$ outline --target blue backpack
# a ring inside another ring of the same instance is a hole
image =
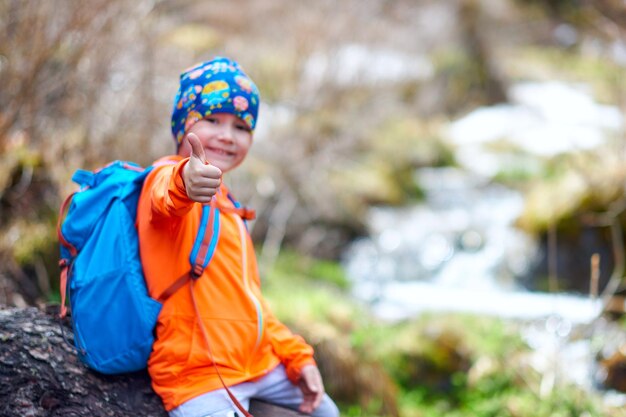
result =
[[[59,264],[61,268],[61,317],[66,316],[65,296],[69,295],[74,342],[79,357],[88,367],[105,374],[133,372],[145,368],[154,342],[154,330],[163,302],[191,279],[199,278],[211,259],[219,234],[219,209],[213,205],[204,205],[200,226],[190,258],[190,272],[182,276],[156,300],[148,295],[139,254],[138,234],[135,223],[138,201],[145,178],[154,167],[143,168],[131,162],[116,161],[96,171],[77,170],[71,179],[81,187],[78,191],[70,195],[62,205],[57,226],[61,257]]]

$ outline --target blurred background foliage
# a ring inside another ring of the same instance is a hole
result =
[[[367,307],[355,302],[333,282],[326,281],[323,276],[311,272],[316,260],[287,253],[275,265],[264,291],[278,316],[315,346],[317,359],[328,391],[338,403],[344,416],[402,416],[406,417],[469,416],[535,417],[624,416],[623,406],[602,399],[597,393],[560,379],[552,380],[553,374],[539,371],[534,363],[538,357],[522,334],[529,324],[490,317],[461,314],[424,314],[415,318],[391,323],[372,316]],[[556,358],[549,356],[538,358],[550,362]],[[530,325],[541,327],[543,323],[537,322]]]
[[[625,54],[626,8],[622,0],[357,0],[298,2],[283,0],[219,0],[191,2],[180,0],[52,0],[0,0],[0,304],[23,306],[53,301],[58,291],[56,224],[59,204],[74,188],[70,178],[76,168],[94,169],[117,158],[146,164],[175,150],[169,129],[170,108],[181,70],[217,54],[237,59],[261,88],[263,103],[253,150],[243,167],[226,179],[241,199],[258,210],[252,230],[270,298],[279,314],[315,344],[330,392],[338,399],[346,416],[593,416],[622,414],[571,387],[545,393],[540,388],[542,377],[525,365],[529,349],[518,339],[515,325],[484,318],[433,316],[393,325],[379,321],[347,296],[349,281],[337,262],[348,242],[367,233],[366,216],[370,206],[405,205],[422,199],[424,195],[413,174],[417,168],[458,165],[456,150],[445,134],[450,123],[477,108],[509,102],[511,85],[523,80],[546,81],[554,79],[586,84],[597,101],[626,109]],[[527,203],[517,225],[545,242],[551,230],[559,232],[559,251],[581,259],[561,269],[565,275],[589,260],[577,242],[591,230],[595,249],[611,254],[617,246],[610,228],[625,225],[624,136],[620,133],[604,147],[504,166],[492,179],[524,191]],[[531,158],[510,142],[502,141],[491,145],[497,152],[515,152],[523,161]],[[619,262],[615,256],[602,257],[603,285]]]

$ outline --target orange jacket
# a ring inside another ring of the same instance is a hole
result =
[[[219,236],[215,252],[203,274],[196,282],[193,289],[215,362],[226,384],[231,385],[257,378],[269,372],[281,362],[286,366],[288,376],[294,384],[299,380],[302,367],[308,364],[314,364],[312,348],[275,318],[262,297],[253,244],[242,220],[237,214],[221,213]],[[179,277],[190,270],[189,256],[199,227],[202,205],[187,198],[182,177],[182,169],[187,160],[177,156],[162,159],[175,160],[178,164],[157,166],[146,179],[138,206],[137,222],[142,262],[150,295],[156,298]],[[168,411],[196,396],[223,387],[211,362],[194,310],[190,292],[191,285],[187,284],[163,303],[156,330],[156,339],[148,365],[154,390],[160,395]],[[233,206],[227,195],[228,189],[222,184],[217,196],[221,204]]]

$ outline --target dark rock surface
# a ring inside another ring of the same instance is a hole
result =
[[[63,332],[71,343],[72,333],[68,322],[63,323],[63,329],[52,308],[47,313],[36,308],[16,309],[0,308],[0,417],[67,416],[150,416],[154,417],[167,416],[159,398],[151,389],[149,376],[146,371],[114,376],[102,375],[87,369],[76,356],[72,346],[64,339]]]
[[[87,417],[102,417],[106,416],[125,417],[167,417],[161,401],[151,388],[149,376],[146,371],[114,376],[103,375],[90,370],[81,363],[74,352],[71,326],[66,319],[62,324],[56,316],[58,307],[50,307],[47,312],[36,308],[8,308],[0,306],[0,417]],[[301,414],[265,403],[252,401],[250,411],[256,417],[270,416],[275,417],[293,417]]]

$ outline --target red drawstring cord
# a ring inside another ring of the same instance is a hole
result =
[[[202,333],[207,349],[208,354],[211,361],[221,382],[230,398],[238,409],[243,413],[245,417],[253,417],[241,404],[228,388],[225,383],[214,360],[210,345],[208,336],[200,315],[200,312],[198,308],[194,294],[193,287],[195,286],[196,280],[191,280],[189,287],[194,308],[198,323]]]

